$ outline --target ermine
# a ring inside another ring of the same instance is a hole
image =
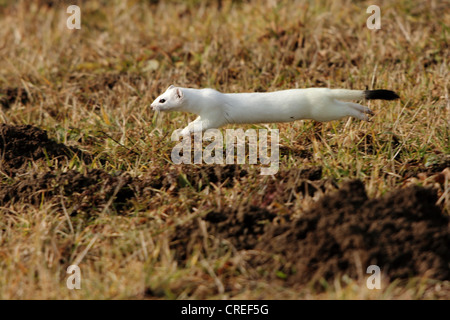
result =
[[[368,107],[348,101],[353,100],[374,99],[393,100],[400,97],[394,92],[389,90],[356,90],[317,88],[291,89],[279,91],[259,93],[222,93],[216,90],[208,88],[204,89],[196,89],[171,86],[151,104],[152,109],[158,111],[181,111],[193,113],[199,116],[181,131],[182,136],[200,130],[204,131],[213,128],[218,128],[227,124],[246,124],[288,122],[303,119],[311,119],[322,122],[336,120],[349,116],[367,121],[373,113]]]

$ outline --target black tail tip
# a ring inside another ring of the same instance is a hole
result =
[[[389,90],[385,90],[381,89],[382,90],[366,90],[364,91],[364,95],[365,99],[375,99],[390,100],[394,100],[399,98],[399,96],[393,91]]]

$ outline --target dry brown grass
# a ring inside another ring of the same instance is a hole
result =
[[[97,1],[82,2],[82,30],[68,30],[65,25],[68,16],[65,2],[35,1],[0,1],[0,89],[17,88],[26,92],[27,101],[15,100],[0,112],[0,121],[11,124],[31,124],[46,129],[55,140],[96,155],[98,159],[88,165],[75,161],[56,165],[58,171],[101,168],[107,172],[126,171],[135,178],[170,168],[170,133],[193,119],[193,115],[175,113],[157,116],[148,106],[170,84],[199,88],[212,87],[224,92],[268,91],[315,86],[362,89],[385,88],[398,92],[402,99],[395,102],[370,102],[376,114],[371,123],[351,119],[322,124],[306,121],[269,125],[280,130],[281,143],[290,152],[281,159],[281,169],[318,165],[323,167],[324,175],[339,181],[349,178],[360,178],[372,198],[405,184],[405,174],[418,167],[426,168],[450,156],[449,39],[450,14],[442,1],[381,1],[381,30],[375,31],[366,28],[368,1],[275,2],[271,1],[221,1],[221,5],[204,1]],[[0,208],[0,299],[81,299],[140,298],[150,296],[164,298],[310,299],[323,298],[340,299],[449,298],[449,284],[417,278],[405,283],[385,283],[379,292],[366,289],[363,282],[348,279],[326,284],[325,292],[316,292],[312,287],[286,288],[282,282],[272,283],[259,278],[248,269],[239,254],[229,252],[224,256],[195,256],[185,267],[174,260],[165,231],[197,214],[203,214],[211,208],[249,202],[258,195],[265,180],[258,178],[259,168],[249,167],[249,176],[230,188],[209,186],[202,191],[186,187],[175,197],[167,191],[155,192],[152,197],[119,211],[113,206],[92,209],[89,218],[68,215],[71,209],[64,198],[56,197],[36,205],[16,201]],[[65,268],[78,259],[82,273],[82,290],[67,290]],[[276,210],[298,214],[316,200],[295,195],[298,200]],[[450,212],[449,185],[448,180],[440,187],[446,212]],[[31,165],[36,172],[49,172],[48,160]],[[2,184],[11,184],[15,179],[3,176]],[[295,157],[293,152],[307,152],[309,157]],[[367,135],[371,140],[372,152],[367,152]],[[228,272],[216,274],[226,264]],[[411,183],[425,183],[419,179]]]

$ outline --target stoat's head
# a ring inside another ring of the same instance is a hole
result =
[[[184,100],[184,96],[181,88],[176,87],[171,85],[164,93],[155,99],[151,106],[153,110],[160,111],[174,111],[178,110],[182,107]]]

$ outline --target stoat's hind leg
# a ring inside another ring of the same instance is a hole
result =
[[[359,105],[355,103],[341,101],[333,99],[324,104],[319,108],[317,108],[313,114],[312,118],[318,121],[326,121],[337,120],[349,116],[354,117],[358,119],[368,121],[369,119],[368,115],[371,111],[366,107]]]
[[[361,120],[369,121],[369,116],[367,115],[373,115],[374,113],[367,107],[356,103],[350,102],[346,102],[346,103],[350,108],[350,113],[349,115],[357,118]]]
[[[367,107],[356,103],[348,102],[347,103],[348,105],[353,108],[361,112],[366,113],[370,115],[372,115],[374,114],[372,110],[371,110]]]

